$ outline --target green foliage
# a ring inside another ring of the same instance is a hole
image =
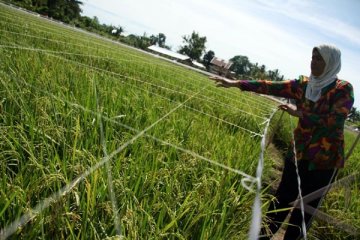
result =
[[[152,35],[149,37],[148,37],[145,32],[142,36],[138,36],[133,34],[131,34],[125,38],[122,38],[121,40],[129,45],[145,50],[151,45],[155,45],[156,44],[160,47],[161,47],[169,49],[171,48],[165,44],[166,38],[165,34],[161,33],[155,36],[156,35]]]
[[[264,65],[259,66],[258,63],[252,63],[247,56],[237,55],[232,58],[229,60],[233,63],[230,69],[230,70],[235,72],[237,78],[244,79],[265,79],[275,81],[280,81],[284,79],[284,76],[279,76],[280,73],[278,69],[266,71],[266,66]]]
[[[80,18],[80,14],[82,11],[80,7],[82,4],[82,2],[77,0],[9,0],[6,2],[9,2],[22,7],[39,13],[53,18],[59,20],[69,23],[73,20]]]
[[[139,36],[132,34],[128,35],[127,37],[122,40],[129,45],[145,50],[151,45],[153,40],[151,38],[147,37],[145,33],[144,34],[143,36]]]
[[[211,50],[210,50],[204,54],[203,59],[203,63],[207,69],[208,71],[210,67],[210,65],[211,60],[215,57],[215,52]]]
[[[13,0],[8,0],[5,2],[9,2],[16,5],[30,10],[38,13],[42,15],[62,21],[87,30],[93,32],[112,38],[115,40],[122,40],[121,33],[124,33],[124,28],[120,26],[116,26],[104,24],[101,24],[98,17],[94,16],[93,18],[86,16],[81,16],[82,9],[81,8],[82,2],[75,0]],[[112,32],[115,30],[115,33]]]
[[[207,40],[206,37],[201,37],[197,32],[193,31],[191,35],[187,36],[183,36],[183,41],[184,45],[180,46],[179,53],[184,54],[188,56],[193,60],[195,60],[199,61],[201,56],[204,54],[206,48],[205,45]]]
[[[165,34],[161,33],[157,34],[159,35],[151,35],[150,37],[150,41],[152,45],[156,45],[155,44],[159,46],[159,47],[168,48],[170,48],[165,45],[166,38]]]
[[[231,70],[235,72],[238,76],[249,76],[251,68],[251,64],[247,56],[245,56],[237,55],[230,59],[231,62],[233,63],[230,69]]]
[[[357,109],[356,107],[352,107],[348,116],[348,120],[352,122],[352,123],[359,122],[360,122],[360,113]],[[358,125],[360,125],[359,123]]]

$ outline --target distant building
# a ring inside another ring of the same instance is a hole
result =
[[[202,64],[192,60],[188,56],[178,53],[172,51],[168,49],[164,48],[154,45],[150,46],[147,49],[154,53],[167,58],[174,60],[187,65],[201,69],[205,69],[205,66]]]
[[[194,60],[192,61],[191,62],[193,66],[198,68],[201,69],[205,70],[206,68],[204,65]]]
[[[188,60],[191,62],[189,57],[185,55],[183,55],[179,53],[174,52],[165,48],[164,48],[154,45],[150,46],[147,48],[152,52],[160,55],[161,56],[169,58],[173,60],[176,60],[181,62],[185,62]]]
[[[210,62],[210,72],[217,74],[221,76],[229,77],[231,78],[233,74],[234,73],[230,71],[230,67],[232,66],[233,62],[224,60],[216,57],[214,57]]]

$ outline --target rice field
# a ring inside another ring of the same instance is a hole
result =
[[[241,180],[254,178],[262,151],[261,141],[271,136],[279,118],[276,103],[264,97],[234,90],[216,88],[206,76],[155,56],[34,16],[17,11],[0,4],[0,228],[12,231],[8,239],[103,239],[107,238],[136,239],[246,239],[250,228],[255,192],[245,188]],[[359,226],[358,180],[349,185],[352,198],[350,202],[346,199],[340,199],[342,189],[332,191],[324,205],[324,210],[337,217],[344,217],[344,221],[351,221],[351,225]],[[341,176],[347,176],[359,170],[358,146]],[[269,176],[273,161],[269,155],[265,153],[264,166],[264,177]],[[289,138],[291,129],[285,122],[280,131],[284,138]],[[266,188],[262,196],[264,212],[272,196],[266,195]],[[319,234],[324,227],[322,222],[311,235]],[[348,133],[347,140],[349,146],[354,140],[354,135]],[[343,237],[347,233],[337,232],[336,236]],[[269,123],[269,134],[264,134]],[[324,229],[333,229],[331,225]]]

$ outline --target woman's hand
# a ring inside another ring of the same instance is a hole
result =
[[[210,77],[209,78],[209,79],[214,80],[216,82],[216,86],[219,87],[229,88],[230,87],[239,87],[239,80],[230,80],[225,78],[214,76]]]
[[[298,110],[295,109],[292,105],[284,104],[283,105],[279,105],[278,108],[282,110],[287,112],[288,113],[293,116],[301,118],[303,117],[303,115],[302,111]]]

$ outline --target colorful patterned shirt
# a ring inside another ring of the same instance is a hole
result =
[[[305,98],[305,93],[308,82],[308,78],[304,77],[299,77],[301,79],[286,81],[244,80],[240,81],[240,89],[265,94],[294,99],[295,100],[297,109],[302,111],[303,117],[299,119],[298,124],[294,132],[294,137],[296,149],[296,155],[298,160],[309,160],[309,170],[318,169],[342,168],[344,165],[344,127],[345,121],[354,101],[353,89],[351,83],[338,79],[333,83],[322,89],[321,96],[317,102],[313,102]],[[290,147],[288,155],[293,152]]]

